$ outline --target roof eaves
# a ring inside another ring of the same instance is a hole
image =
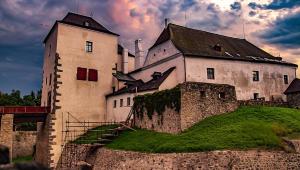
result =
[[[215,59],[231,60],[234,61],[242,61],[258,63],[263,63],[276,64],[289,66],[298,68],[298,65],[293,63],[283,62],[267,61],[259,60],[255,60],[243,58],[236,58],[220,56],[216,56],[202,55],[195,54],[189,53],[184,53],[184,56],[187,57],[195,58],[196,57],[204,58]]]

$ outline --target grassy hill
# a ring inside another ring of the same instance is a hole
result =
[[[295,109],[272,107],[240,107],[237,111],[230,113],[211,117],[204,120],[179,135],[174,135],[144,130],[131,131],[127,131],[123,133],[111,143],[106,146],[113,149],[114,149],[161,153],[180,152],[187,152],[204,151],[228,149],[248,149],[252,148],[273,149],[282,149],[284,145],[282,141],[282,137],[287,137],[300,138],[300,111]]]

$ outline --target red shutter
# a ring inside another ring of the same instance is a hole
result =
[[[86,68],[82,68],[78,67],[77,70],[77,80],[87,80],[87,69]]]
[[[90,81],[98,81],[98,71],[94,69],[89,69],[89,71],[88,76],[89,74],[88,79]]]

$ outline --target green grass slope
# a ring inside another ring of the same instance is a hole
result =
[[[126,131],[106,147],[113,149],[160,153],[181,152],[189,152],[204,151],[228,149],[248,149],[252,148],[273,149],[283,149],[282,137],[287,136],[299,137],[300,127],[300,111],[295,109],[272,107],[241,107],[236,111],[231,113],[210,117],[202,121],[179,135],[174,135],[144,130],[140,129],[136,131]]]

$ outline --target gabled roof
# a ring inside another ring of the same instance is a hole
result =
[[[169,24],[163,31],[155,43],[150,49],[151,49],[169,40],[171,40],[175,47],[180,51],[187,57],[202,57],[217,58],[233,60],[240,60],[256,62],[262,62],[289,65],[297,67],[298,65],[282,61],[282,58],[273,56],[244,39],[235,38],[216,34],[204,31],[189,28],[173,24]],[[218,51],[213,48],[217,45],[221,45],[222,51]]]
[[[107,97],[111,96],[118,95],[126,93],[135,93],[137,89],[137,92],[140,92],[154,90],[158,89],[160,86],[165,80],[172,72],[176,67],[172,67],[163,73],[162,74],[160,77],[154,78],[149,81],[144,83],[142,80],[138,80],[134,82],[130,82],[131,84],[132,85],[123,88],[119,90],[114,93],[107,95]]]
[[[58,23],[62,23],[79,27],[96,31],[107,33],[113,35],[119,36],[119,35],[110,31],[103,26],[95,20],[93,18],[86,16],[78,14],[72,13],[69,12],[65,17],[61,20],[56,21],[54,25],[51,29],[47,36],[46,37],[43,42],[45,43],[49,37],[53,30],[57,24]],[[88,22],[89,24],[87,27],[85,24],[85,22]]]
[[[118,54],[121,55],[123,54],[124,47],[119,44],[118,45]],[[128,51],[128,56],[131,57],[136,57],[134,55],[129,52]]]
[[[300,79],[296,79],[298,78],[294,79],[287,89],[284,93],[285,94],[289,94],[293,93],[300,92]]]

